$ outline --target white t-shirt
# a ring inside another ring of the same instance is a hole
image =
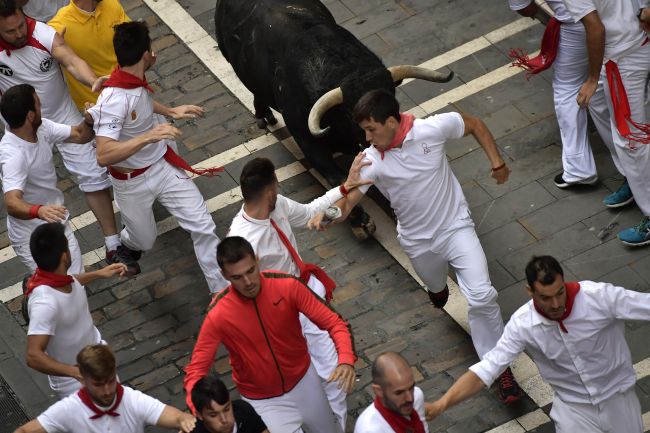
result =
[[[252,246],[260,262],[260,267],[265,270],[269,269],[283,271],[299,277],[300,273],[289,251],[282,242],[277,232],[270,223],[270,219],[274,220],[287,237],[297,252],[298,250],[296,240],[291,227],[305,227],[310,219],[319,212],[323,211],[342,197],[338,187],[330,190],[324,195],[307,204],[298,203],[281,195],[277,196],[276,206],[269,219],[261,220],[255,219],[245,214],[243,207],[233,220],[227,236],[240,236],[246,239]]]
[[[143,433],[146,425],[156,425],[165,407],[162,402],[141,392],[125,386],[122,400],[116,411],[120,416],[115,417],[106,415],[96,419],[89,419],[95,414],[80,399],[77,393],[65,398],[51,406],[36,419],[48,433]]]
[[[561,22],[566,23],[571,23],[575,22],[574,20],[567,10],[564,4],[564,0],[546,0],[546,2],[553,12],[556,19]],[[509,0],[509,5],[511,10],[516,11],[523,9],[532,3],[535,0]]]
[[[355,424],[354,433],[394,433],[394,431],[375,407],[373,402],[361,413]],[[416,386],[414,390],[414,409],[418,414],[424,425],[425,432],[429,433],[429,428],[425,418],[424,403],[424,399],[422,390]]]
[[[42,116],[56,122],[71,125],[76,125],[82,121],[82,117],[73,102],[70,95],[58,62],[52,57],[51,52],[56,31],[51,27],[41,22],[37,22],[34,31],[33,36],[47,51],[39,47],[28,45],[19,49],[11,51],[10,56],[4,48],[0,53],[0,91],[4,92],[15,85],[27,83],[33,86],[40,99],[42,107]]]
[[[52,157],[52,148],[54,144],[67,140],[71,134],[71,127],[53,122],[47,119],[42,119],[42,123],[37,132],[38,143],[33,143],[23,140],[11,132],[6,131],[0,142],[0,179],[2,183],[3,194],[16,189],[23,192],[23,199],[28,203],[46,205],[63,205],[64,197],[61,191],[57,187],[57,178]],[[8,236],[12,244],[22,244],[27,243],[34,229],[45,221],[38,219],[23,220],[7,215]]]
[[[30,320],[28,331],[28,335],[50,335],[46,351],[49,356],[62,363],[72,365],[76,364],[76,357],[80,350],[88,345],[98,344],[102,341],[100,333],[93,323],[88,304],[85,288],[75,280],[71,285],[72,289],[70,293],[65,293],[45,285],[37,286],[28,297],[28,309]],[[50,384],[53,390],[57,391],[64,388],[74,378],[54,376],[48,376]]]
[[[70,0],[29,0],[27,4],[22,8],[25,14],[39,21],[46,22],[56,15],[59,9],[69,4]]]
[[[641,46],[647,36],[645,32],[639,28],[637,16],[639,9],[639,0],[564,0],[566,6],[576,22],[580,20],[593,11],[597,12],[605,28],[605,47],[604,60],[617,60],[631,50]]]
[[[153,99],[150,93],[145,88],[125,89],[113,87],[103,89],[96,103],[89,111],[94,120],[94,130],[96,135],[109,138],[118,141],[126,141],[142,134],[152,129],[156,122],[153,110]],[[114,165],[132,169],[148,167],[164,156],[168,143],[164,140],[146,145],[132,156]]]
[[[413,127],[406,136],[401,148],[396,148],[385,152],[383,161],[379,151],[373,146],[365,150],[365,155],[372,163],[361,170],[361,178],[374,180],[374,184],[390,202],[398,220],[397,230],[401,239],[430,239],[438,232],[450,227],[461,218],[466,218],[470,213],[460,185],[452,171],[446,157],[444,144],[448,139],[461,138],[464,133],[464,123],[459,113],[445,113],[422,119],[415,119]],[[365,193],[370,185],[366,185],[359,188]]]

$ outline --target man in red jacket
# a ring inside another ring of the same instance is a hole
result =
[[[311,433],[341,433],[341,426],[337,423],[310,358],[299,320],[299,313],[303,313],[320,328],[328,331],[335,345],[338,355],[338,366],[328,380],[337,382],[348,393],[352,390],[355,378],[353,341],[348,324],[300,281],[292,275],[270,271],[261,272],[252,246],[242,237],[228,237],[219,244],[217,251],[218,262],[224,276],[232,284],[216,296],[202,326],[189,364],[185,369],[186,374],[184,382],[188,406],[193,409],[190,396],[194,384],[208,373],[220,343],[224,344],[229,352],[233,379],[243,399],[250,403],[262,418],[271,433],[301,432],[303,427]]]

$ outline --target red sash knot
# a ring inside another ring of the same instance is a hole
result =
[[[118,383],[116,389],[116,398],[114,403],[108,410],[103,410],[96,406],[90,395],[85,387],[78,391],[78,395],[83,404],[89,408],[94,414],[89,418],[92,420],[100,418],[106,415],[114,417],[120,416],[120,414],[116,412],[120,404],[123,397],[124,391],[122,385]]]
[[[377,410],[384,419],[396,433],[425,433],[424,425],[417,412],[414,408],[411,413],[410,419],[405,417],[400,414],[386,408],[382,403],[379,397],[375,397],[374,405]]]
[[[542,39],[540,53],[537,57],[531,58],[521,49],[514,49],[510,51],[509,56],[514,60],[512,66],[523,68],[527,70],[526,77],[528,79],[533,75],[537,74],[549,68],[553,63],[557,55],[559,44],[561,22],[554,18],[551,18],[546,27]]]
[[[63,275],[50,272],[37,268],[33,275],[28,279],[27,288],[25,291],[24,296],[28,296],[35,288],[41,285],[45,285],[56,288],[64,287],[70,284],[74,281],[73,277],[69,275]]]

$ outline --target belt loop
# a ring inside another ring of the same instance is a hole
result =
[[[125,173],[127,178],[126,180],[130,180],[131,178],[131,173],[133,172],[127,172],[129,173]]]

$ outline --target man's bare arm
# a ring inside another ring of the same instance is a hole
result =
[[[71,377],[80,380],[81,375],[77,366],[62,363],[52,358],[45,352],[49,341],[50,335],[28,335],[27,340],[27,348],[26,361],[28,366],[42,373],[54,376]]]
[[[102,166],[117,165],[137,152],[147,145],[165,139],[175,140],[181,136],[180,130],[169,124],[159,124],[150,130],[138,136],[128,140],[120,142],[108,137],[100,136],[96,136],[96,151],[98,164]]]
[[[54,38],[52,49],[52,55],[75,79],[89,87],[94,91],[98,91],[102,80],[98,78],[88,64],[77,55],[65,42],[62,36],[57,33]]]
[[[430,421],[440,415],[449,408],[473,396],[485,388],[485,384],[481,380],[475,373],[470,370],[463,374],[440,399],[432,403],[425,403],[425,413],[426,419]]]
[[[464,136],[471,134],[481,146],[485,152],[491,165],[492,171],[492,177],[496,180],[498,184],[504,183],[508,178],[510,171],[500,154],[494,138],[492,134],[482,120],[476,117],[461,113],[465,126]]]
[[[32,206],[41,204],[37,203],[29,203],[24,200],[23,195],[23,191],[19,190],[12,190],[7,192],[4,196],[8,214],[16,218],[24,220],[32,219],[31,210]],[[37,217],[47,222],[60,222],[64,220],[66,216],[66,209],[64,206],[54,205],[41,205],[37,213]]]
[[[43,427],[38,420],[32,420],[15,430],[14,433],[47,433],[47,432]]]

